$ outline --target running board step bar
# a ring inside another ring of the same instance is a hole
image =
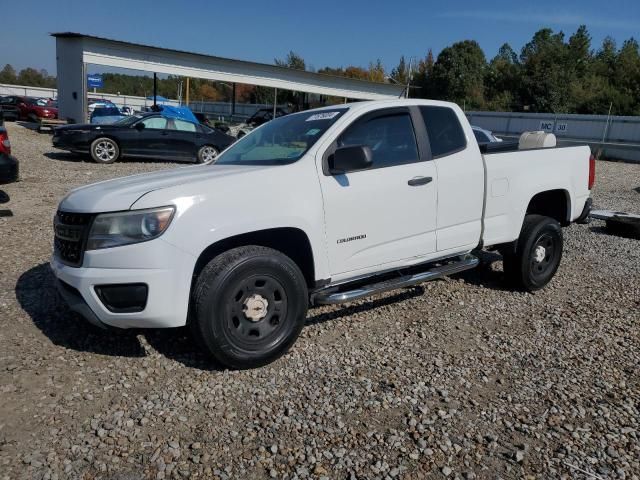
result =
[[[428,270],[418,273],[406,275],[366,285],[361,285],[356,288],[349,290],[339,290],[342,288],[348,288],[348,285],[330,286],[313,293],[311,297],[312,304],[319,305],[339,304],[353,301],[391,290],[402,288],[437,279],[471,269],[475,268],[481,262],[477,257],[470,255],[465,255],[455,260],[442,265],[438,265]]]

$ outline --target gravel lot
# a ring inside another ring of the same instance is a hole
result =
[[[482,270],[340,307],[310,309],[307,326],[291,352],[275,364],[253,371],[222,371],[197,351],[183,330],[112,333],[97,332],[83,323],[57,299],[47,264],[52,244],[51,221],[60,198],[72,187],[117,176],[177,166],[168,163],[130,162],[100,166],[51,148],[50,137],[8,122],[14,153],[21,160],[22,182],[7,187],[15,217],[0,220],[0,479],[33,478],[57,479],[224,478],[640,478],[640,241],[608,235],[599,222],[565,229],[566,250],[560,271],[550,286],[536,294],[516,293],[503,286],[500,262]],[[640,211],[640,165],[599,162],[595,201],[598,207]]]

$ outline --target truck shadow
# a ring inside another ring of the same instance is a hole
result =
[[[21,275],[15,287],[16,298],[21,307],[30,317],[36,327],[56,345],[81,352],[93,353],[108,356],[143,357],[149,354],[146,343],[158,353],[187,367],[207,371],[220,371],[225,369],[199,348],[185,327],[172,329],[102,330],[92,326],[75,313],[71,311],[57,293],[54,282],[54,277],[47,262],[32,268]],[[305,322],[305,328],[312,328],[317,325],[400,302],[424,295],[425,291],[422,286],[418,285],[393,292],[381,298],[366,299],[327,311],[327,307],[315,307],[311,308]],[[454,276],[472,284],[481,284],[485,287],[503,289],[502,273],[485,268],[477,272],[471,271]]]
[[[16,298],[21,307],[30,317],[36,327],[56,345],[77,351],[110,356],[135,357],[143,357],[149,354],[144,345],[145,341],[160,354],[192,368],[211,371],[222,370],[222,367],[201,351],[189,335],[188,329],[184,328],[150,330],[152,329],[126,330],[113,329],[104,330],[94,327],[68,308],[64,301],[60,298],[55,287],[54,278],[48,263],[43,263],[27,271],[21,275],[15,287]]]
[[[146,352],[134,332],[125,331],[119,332],[104,331],[93,327],[69,309],[59,297],[54,284],[54,278],[48,263],[43,263],[23,273],[18,280],[15,289],[16,298],[22,308],[31,318],[35,326],[56,345],[82,352],[87,352],[113,356],[143,357]]]
[[[43,155],[48,158],[54,160],[72,162],[76,163],[81,162],[89,161],[90,157],[87,155],[76,154],[69,152],[45,152]]]

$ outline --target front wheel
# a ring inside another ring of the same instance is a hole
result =
[[[503,252],[503,258],[504,270],[507,281],[516,288],[531,292],[541,289],[549,283],[557,271],[562,257],[563,239],[561,225],[555,220],[544,215],[526,215],[515,249]]]
[[[92,142],[90,150],[92,158],[96,163],[109,164],[115,162],[120,156],[119,146],[115,141],[110,138],[98,138]]]
[[[213,146],[209,145],[205,145],[198,150],[197,155],[197,163],[208,163],[212,162],[216,159],[219,154],[219,152],[217,148]]]
[[[221,363],[231,368],[241,369],[258,367],[274,361],[286,352],[296,340],[303,327],[308,306],[308,292],[304,276],[297,265],[288,257],[275,250],[259,246],[245,246],[232,249],[211,260],[198,277],[194,291],[194,314],[191,320],[192,331],[198,342]]]

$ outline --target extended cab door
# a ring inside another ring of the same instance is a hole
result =
[[[394,263],[411,263],[411,259],[434,253],[436,248],[436,234],[437,182],[435,164],[429,161],[423,122],[417,109],[402,107],[375,110],[364,114],[346,128],[323,155],[323,168],[320,177],[325,213],[325,224],[330,266],[333,278],[355,276],[388,267],[395,267]],[[328,171],[329,157],[337,147],[367,145],[373,152],[373,166],[368,169],[333,175]]]
[[[428,105],[418,107],[423,116],[428,135],[431,153],[437,170],[438,179],[437,234],[437,252],[451,251],[456,249],[463,250],[474,247],[480,242],[484,194],[484,169],[481,155],[468,122],[464,120],[467,131],[463,127],[460,119],[465,117],[461,110],[445,106]]]

